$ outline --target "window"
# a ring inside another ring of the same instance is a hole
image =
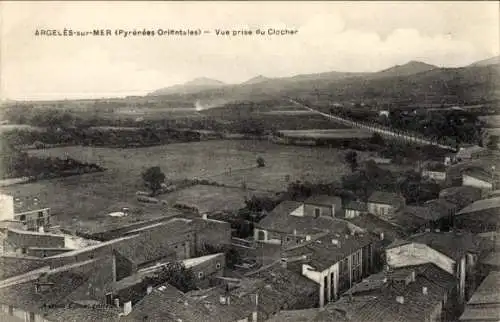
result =
[[[221,265],[218,261],[216,264],[216,269],[220,269],[221,267]]]
[[[316,218],[320,216],[321,211],[320,208],[316,208],[315,207],[314,212]]]
[[[44,216],[44,215],[43,211],[39,211],[41,212],[38,212],[38,218],[43,218]]]
[[[20,221],[25,221],[26,219],[26,215],[20,215],[19,218]]]
[[[8,310],[9,315],[13,315],[13,308],[14,307],[10,306],[9,305]]]
[[[28,321],[31,322],[35,322],[35,313],[33,312],[29,312]]]
[[[201,278],[199,279],[203,278],[204,275],[203,272],[199,272],[198,274],[198,278]]]

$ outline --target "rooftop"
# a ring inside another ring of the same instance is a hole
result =
[[[303,245],[303,246],[290,249],[285,251],[285,256],[292,257],[306,255],[308,263],[316,270],[321,271],[332,266],[332,265],[365,246],[375,241],[377,238],[369,233],[357,233],[353,235],[349,234],[337,234],[331,233],[326,236],[322,237]]]
[[[370,196],[368,199],[368,202],[375,203],[394,205],[401,203],[404,199],[396,193],[391,192],[379,191],[374,191]]]
[[[490,172],[475,168],[471,168],[464,171],[463,174],[489,183],[493,183],[497,181],[498,181],[498,176]]]
[[[280,204],[275,209],[259,222],[254,225],[257,227],[268,230],[291,234],[295,233],[301,235],[315,234],[328,231],[342,232],[347,230],[348,228],[347,222],[339,219],[328,217],[321,217],[317,218],[310,216],[306,216],[302,217],[298,216],[291,216],[290,212],[298,208],[302,204],[295,202],[289,202],[287,200],[285,205]]]
[[[452,187],[441,190],[439,194],[439,197],[457,205],[458,209],[460,209],[470,204],[475,201],[480,199],[482,193],[480,188],[473,187],[467,186],[458,186],[456,187]]]
[[[459,215],[471,213],[485,210],[489,210],[493,209],[500,208],[500,197],[496,197],[494,198],[493,198],[478,200],[469,205],[458,212],[457,215]]]
[[[384,234],[384,238],[392,241],[399,238],[403,238],[406,235],[403,229],[388,222],[383,220],[376,216],[372,214],[367,213],[353,218],[345,219],[347,220],[355,225],[375,234],[380,234],[382,231]]]
[[[388,249],[411,243],[415,243],[424,244],[433,249],[442,253],[455,260],[460,259],[466,252],[479,253],[481,250],[480,240],[470,233],[446,232],[424,232],[409,237],[404,240],[395,241],[386,248]]]
[[[222,255],[224,255],[224,253],[215,253],[217,254],[213,254],[199,257],[186,259],[181,262],[188,268],[196,266],[201,264],[202,263],[209,261]]]
[[[342,204],[342,200],[341,198],[337,196],[321,195],[313,195],[303,202],[306,204],[312,204],[330,206],[334,204]]]
[[[473,294],[467,304],[469,305],[490,304],[500,304],[500,294],[498,291],[500,288],[500,271],[492,271],[483,281]]]

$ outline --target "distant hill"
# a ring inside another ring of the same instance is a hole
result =
[[[500,64],[500,56],[496,56],[484,60],[478,61],[468,66],[486,66],[491,65]]]
[[[472,66],[457,68],[443,68],[417,61],[411,61],[403,65],[398,65],[375,73],[358,73],[332,72],[298,75],[292,77],[274,78],[267,78],[263,76],[258,76],[241,84],[229,85],[213,84],[216,88],[203,87],[203,89],[176,96],[176,99],[194,102],[199,101],[205,104],[210,104],[215,101],[223,101],[227,103],[237,101],[253,101],[273,99],[277,97],[291,96],[304,99],[323,100],[331,102],[363,102],[367,104],[417,104],[421,103],[438,104],[444,103],[455,104],[467,103],[472,104],[497,100],[500,98],[498,87],[500,83],[500,65]]]
[[[176,94],[186,94],[193,93],[206,90],[219,88],[225,86],[226,84],[218,80],[208,78],[204,77],[199,77],[201,78],[196,78],[190,81],[183,84],[174,85],[172,86],[156,90],[148,95],[153,96],[167,95]]]
[[[268,81],[272,79],[270,78],[268,78],[262,75],[258,75],[258,76],[252,78],[242,83],[243,84],[255,84]]]
[[[369,78],[396,77],[399,76],[407,76],[429,71],[438,68],[437,66],[418,61],[411,61],[403,65],[397,65],[381,71],[370,74],[368,77]]]

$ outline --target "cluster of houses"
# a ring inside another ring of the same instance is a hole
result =
[[[0,195],[1,210],[0,225],[0,320],[13,321],[233,321],[237,322],[278,321],[488,321],[500,319],[500,299],[498,295],[500,264],[498,217],[500,209],[500,194],[496,188],[497,179],[492,167],[482,164],[482,155],[465,159],[463,149],[448,166],[423,170],[423,175],[444,183],[438,198],[419,205],[408,205],[401,194],[376,190],[365,200],[345,200],[338,196],[314,195],[303,201],[284,201],[253,226],[253,235],[245,240],[233,238],[231,224],[200,215],[166,217],[158,219],[134,221],[95,235],[97,240],[69,235],[51,226],[50,211],[39,199]],[[180,263],[192,271],[196,280],[195,289],[184,292],[169,284],[149,285],[150,278],[172,263]],[[239,253],[240,261],[235,265],[229,265],[228,251]],[[450,174],[461,179],[448,182]]]

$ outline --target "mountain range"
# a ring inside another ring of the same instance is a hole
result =
[[[500,56],[476,62],[467,66],[458,68],[444,68],[418,61],[411,61],[403,65],[398,65],[376,72],[361,73],[341,72],[332,71],[323,73],[298,75],[290,77],[270,78],[260,75],[252,78],[240,84],[229,84],[210,78],[197,78],[184,84],[176,85],[160,89],[148,94],[154,96],[181,96],[187,99],[209,101],[215,99],[222,99],[230,101],[273,96],[295,95],[316,93],[320,93],[340,99],[347,99],[360,98],[366,99],[381,98],[393,99],[399,97],[412,100],[419,96],[434,97],[437,101],[453,96],[457,100],[476,100],[480,98],[488,99],[490,95],[500,96],[496,85],[500,79]]]

